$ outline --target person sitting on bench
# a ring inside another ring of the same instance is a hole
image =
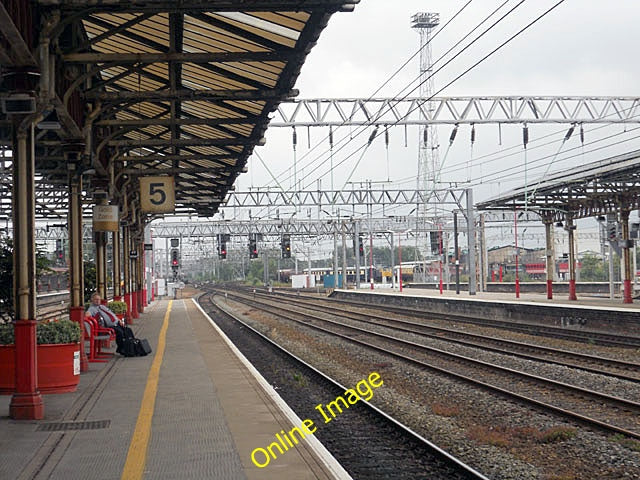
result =
[[[101,298],[100,293],[96,292],[91,295],[91,305],[86,312],[91,316],[98,319],[101,326],[113,329],[116,335],[117,353],[121,353],[125,333],[124,328],[124,321],[118,318],[115,313],[110,310],[107,306],[101,304]]]

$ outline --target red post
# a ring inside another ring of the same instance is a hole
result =
[[[623,303],[628,304],[633,303],[632,297],[631,280],[627,278],[628,279],[625,279],[623,283],[624,287],[623,296]]]
[[[499,267],[499,282],[502,283],[503,281],[503,267],[501,264]]]
[[[138,307],[138,301],[137,296],[138,298],[138,292],[134,290],[134,291],[131,292],[132,315],[132,319],[136,319],[139,318]]]
[[[492,269],[491,272],[491,282],[495,282],[495,270]]]
[[[16,389],[12,397],[10,405],[10,418],[18,420],[39,420],[44,418],[44,405],[42,397],[37,388],[36,320],[17,320],[15,324],[15,358],[16,372]]]
[[[553,297],[553,282],[552,280],[548,280],[546,281],[547,285],[547,299],[552,299]]]
[[[570,279],[569,282],[569,300],[577,300],[576,289],[576,283],[575,279]]]

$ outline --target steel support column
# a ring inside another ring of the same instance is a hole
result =
[[[36,306],[35,251],[35,200],[33,126],[26,130],[20,129],[19,119],[14,120],[13,155],[13,248],[15,319],[15,365],[19,368],[15,369],[16,388],[10,403],[10,417],[14,419],[34,420],[44,418],[44,402],[37,386]]]
[[[566,228],[568,233],[569,255],[568,263],[569,275],[569,300],[577,300],[576,290],[575,253],[575,248],[574,233],[576,228],[570,215],[567,215],[566,220]]]
[[[105,246],[105,232],[94,232],[94,238],[96,253],[96,257],[95,261],[96,265],[96,283],[97,291],[102,299],[102,303],[106,305],[106,286],[104,280],[104,268]]]
[[[136,243],[137,258],[136,259],[138,271],[137,274],[137,281],[138,303],[139,313],[143,313],[145,305],[144,296],[145,289],[144,288],[144,256],[143,237],[143,233],[141,232]]]
[[[113,246],[112,250],[113,260],[113,289],[114,301],[122,301],[121,278],[121,260],[120,237],[120,232],[119,228],[112,233],[112,240]]]
[[[124,226],[123,229],[123,265],[124,287],[123,292],[124,296],[124,300],[127,306],[127,312],[126,317],[128,325],[132,323],[133,311],[133,304],[131,296],[131,279],[130,268],[131,260],[129,256],[130,242],[129,226]]]
[[[469,278],[468,287],[469,291],[469,295],[476,295],[476,266],[475,243],[475,225],[473,211],[473,189],[466,189],[467,211],[468,256]]]
[[[138,251],[135,247],[136,243],[135,234],[130,231],[130,239],[128,247],[128,255],[130,263],[131,291],[132,317],[134,319],[139,318],[138,299],[137,284],[137,278],[138,274],[137,267],[137,259],[130,256]]]
[[[347,275],[347,266],[346,243],[345,222],[343,219],[341,227],[342,247],[342,261],[343,283],[343,288],[346,289],[348,288]]]
[[[623,291],[623,303],[633,303],[632,297],[632,293],[631,278],[632,280],[631,269],[630,253],[629,242],[630,244],[629,235],[629,210],[625,208],[621,208],[620,214],[622,231],[622,240],[623,246],[622,253],[624,270]]]
[[[548,217],[544,219],[546,247],[546,283],[547,299],[553,299],[553,279],[555,266],[554,263],[554,259],[553,226],[553,217]]]
[[[69,219],[68,223],[69,241],[69,251],[70,267],[69,271],[70,291],[70,319],[79,324],[82,331],[84,332],[84,303],[83,280],[82,221],[82,176],[71,174],[69,182]],[[84,346],[84,340],[80,344],[80,371],[84,372],[88,371],[88,360]]]

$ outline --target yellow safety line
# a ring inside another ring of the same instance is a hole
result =
[[[164,318],[158,340],[156,352],[148,377],[136,425],[129,448],[126,461],[121,478],[123,480],[140,480],[143,478],[148,446],[151,435],[151,426],[158,386],[159,375],[164,353],[166,341],[166,337],[173,300],[170,300]]]

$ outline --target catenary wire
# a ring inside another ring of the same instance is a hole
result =
[[[493,55],[524,32],[551,12],[566,0],[559,0],[559,1],[529,23],[516,32],[503,42],[462,72],[431,96],[424,101],[427,101],[434,97],[450,86]],[[365,145],[362,145],[353,152],[338,163],[338,166],[348,160],[362,149]],[[453,60],[464,51],[464,49],[446,63],[442,68]],[[505,18],[503,14],[503,17],[494,23],[490,28],[492,28]],[[521,2],[505,14],[507,15],[523,3]],[[306,174],[309,175],[321,167],[317,165],[312,171]],[[477,37],[473,42],[465,47],[467,48],[481,37]],[[436,74],[440,69],[431,74]],[[397,121],[389,125],[397,124]],[[480,35],[485,35],[486,31]]]
[[[459,56],[467,49],[475,43],[517,8],[523,4],[526,0],[521,0],[520,2],[475,39],[449,60],[441,67],[435,71],[426,79],[411,90],[405,95],[399,98],[395,97],[395,101],[402,101],[421,86],[422,84],[430,79]],[[492,12],[443,55],[434,62],[434,66],[444,59],[447,55],[481,26],[485,23],[511,0],[507,0]],[[366,124],[358,128],[355,134],[351,132],[338,140],[338,145],[346,141],[346,143],[342,144],[338,150],[339,151],[343,149],[357,137],[366,131],[370,124]],[[330,151],[326,150],[312,159],[309,163],[316,164],[315,168],[304,177],[308,177],[327,162],[326,158],[319,164],[315,163]],[[399,92],[400,95],[419,79],[420,74]],[[309,151],[302,157],[305,157],[311,152]],[[320,177],[326,176],[324,172]],[[449,21],[445,26],[450,23]]]

